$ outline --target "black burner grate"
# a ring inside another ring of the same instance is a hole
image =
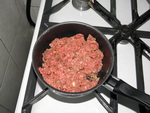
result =
[[[136,71],[137,85],[137,89],[143,92],[145,88],[144,83],[143,71],[142,62],[142,58],[143,54],[150,62],[150,47],[141,40],[140,38],[145,38],[150,39],[150,32],[137,30],[140,26],[142,26],[145,22],[149,20],[150,16],[150,9],[140,16],[139,16],[137,8],[137,0],[131,0],[132,18],[132,22],[127,25],[121,25],[121,23],[116,17],[116,0],[110,0],[110,12],[106,9],[99,3],[95,0],[94,1],[94,3],[90,3],[91,8],[107,21],[112,27],[113,28],[107,27],[102,27],[100,26],[96,28],[98,29],[104,33],[104,34],[113,35],[109,40],[111,44],[114,51],[115,58],[115,62],[112,74],[113,75],[117,76],[117,44],[120,43],[127,44],[125,43],[130,43],[133,45],[135,53]],[[34,92],[35,86],[37,79],[34,73],[32,67],[31,69],[28,84],[24,101],[24,105],[22,109],[22,113],[29,113],[31,112],[32,104],[39,101],[39,100],[47,94],[48,90],[47,88],[40,93],[36,96],[34,98]],[[109,113],[118,113],[118,101],[117,97],[114,93],[110,93],[110,103],[107,103],[107,102],[100,94],[97,90],[94,92],[96,96],[100,102],[106,109]],[[46,12],[42,19],[39,35],[49,27],[53,26],[54,25],[58,23],[56,23],[48,22],[49,17],[50,13],[54,13],[51,11],[47,11],[51,8],[52,4],[52,0],[46,0],[44,11],[45,12]],[[141,105],[139,105],[139,113],[149,113],[150,109],[147,108]],[[70,0],[64,0],[65,2]]]

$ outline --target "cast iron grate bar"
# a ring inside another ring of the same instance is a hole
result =
[[[143,47],[142,44],[144,45],[146,45],[145,43],[141,43],[143,44],[139,43],[141,42],[139,38],[140,37],[135,36],[135,34],[132,35],[133,31],[132,33],[132,30],[135,30],[148,20],[150,16],[150,12],[149,10],[147,11],[142,15],[139,17],[134,15],[137,15],[138,14],[135,10],[134,8],[133,15],[134,17],[133,18],[134,21],[128,25],[130,26],[129,28],[128,26],[125,30],[125,32],[120,31],[120,36],[119,33],[114,36],[115,40],[113,39],[111,39],[112,43],[114,40],[115,42],[117,38],[118,40],[119,39],[118,41],[118,42],[121,41],[123,39],[127,39],[131,34],[132,41],[134,41],[133,45],[135,50],[136,69],[137,81],[137,89],[138,89],[144,92],[144,80],[143,76],[142,57],[143,50],[142,46]],[[141,105],[139,105],[139,112],[143,113],[141,112],[145,111],[143,112],[147,112],[150,110]],[[122,35],[122,39],[120,38],[121,39],[118,38]],[[132,28],[131,30],[130,27]],[[134,7],[135,9],[135,6]],[[148,52],[149,54],[149,51]]]
[[[144,31],[136,30],[135,32],[139,37],[144,38],[150,39],[150,32],[146,31]]]
[[[150,12],[149,10],[144,13],[144,14],[139,17],[137,11],[137,1],[135,0],[133,0],[131,4],[132,4],[132,16],[133,22],[128,25],[129,26],[123,25],[121,26],[121,30],[120,28],[119,31],[114,37],[110,39],[110,42],[113,43],[117,44],[119,42],[123,39],[124,40],[130,36],[133,32],[135,30],[143,24],[148,20],[150,16]],[[143,72],[141,56],[142,56],[141,53],[142,55],[141,51],[141,47],[139,47],[137,46],[141,44],[135,44],[134,46],[135,50],[135,54],[136,64],[137,79],[138,89],[142,91],[144,91],[144,87]],[[102,16],[104,15],[103,19],[104,18],[107,18],[105,14],[103,14],[103,12],[101,10],[96,7],[97,8],[93,8]],[[144,106],[140,105],[139,105],[139,111],[143,111],[141,110],[148,111],[143,109],[147,109]],[[113,49],[115,49],[114,44],[112,45]],[[110,14],[111,16],[111,13]],[[117,40],[119,41],[116,41]],[[117,73],[116,74],[117,76]],[[111,99],[112,101],[112,98]]]
[[[114,107],[111,107],[111,106],[103,97],[96,89],[94,92],[96,97],[101,104],[108,112],[109,113],[116,113]]]
[[[144,79],[143,71],[143,67],[142,63],[143,65],[142,59],[143,51],[145,46],[141,46],[143,45],[147,45],[145,44],[144,43],[144,42],[140,40],[139,35],[138,37],[136,33],[132,35],[131,38],[132,40],[133,38],[134,42],[132,45],[134,45],[135,57],[136,73],[137,85],[137,89],[139,89],[141,91],[145,92]],[[132,21],[136,22],[134,24],[130,24],[134,26],[135,29],[136,27],[136,29],[148,20],[150,15],[149,12],[150,14],[150,10],[149,10],[146,12],[140,17],[139,16],[137,8],[137,0],[133,0],[131,1],[132,15]],[[148,111],[148,109],[142,105],[139,104],[139,111],[140,113],[145,112],[147,113]],[[137,26],[134,25],[137,24]]]
[[[137,85],[137,89],[139,89],[139,90],[144,92],[145,87],[144,84],[144,79],[143,76],[144,78],[143,73],[143,67],[142,63],[143,65],[142,59],[142,55],[143,51],[142,53],[143,49],[142,44],[140,42],[139,37],[138,37],[135,35],[133,35],[132,38],[134,38],[135,42],[134,43],[135,55],[136,71]],[[139,111],[142,113],[144,110],[146,112],[147,111],[145,107],[144,106],[139,104]]]
[[[132,14],[132,21],[134,21],[138,18],[139,18],[137,7],[137,0],[131,0],[131,4]]]
[[[112,73],[112,75],[117,77],[117,43],[115,41],[111,43],[114,53],[114,65],[111,75]],[[117,95],[111,92],[110,93],[110,107],[111,105],[114,110],[114,113],[118,113],[118,100]]]
[[[91,2],[89,2],[89,6],[97,13],[106,21],[112,26],[112,27],[117,28],[120,26],[120,22],[114,15],[114,12],[113,13],[113,14],[111,13],[101,5],[98,1],[94,0],[94,4],[91,0]],[[113,7],[112,11],[114,11],[114,10],[116,8]],[[113,4],[114,4],[114,2],[112,2]],[[113,6],[115,5],[112,5],[112,7]]]
[[[23,105],[22,109],[25,110],[26,108],[31,106],[42,99],[43,98],[48,94],[49,90],[50,89],[46,88],[44,90],[39,93],[30,100]]]
[[[36,84],[37,78],[32,67],[31,67],[28,81],[25,95],[24,99],[24,103],[22,107],[23,108],[25,104],[26,103],[31,99],[34,97],[35,88]],[[22,113],[30,113],[32,108],[32,107],[30,104],[26,109],[22,109]]]
[[[116,0],[110,0],[110,8],[111,6],[110,10],[111,14],[116,17]]]
[[[114,113],[118,113],[118,99],[117,95],[111,92],[110,93],[110,106],[114,109]],[[115,43],[113,43],[115,44],[111,43],[114,53],[114,66],[112,71],[112,75],[117,77],[117,47]],[[115,17],[116,17],[116,0],[110,0],[110,7],[111,5],[110,9],[110,13]]]
[[[149,20],[150,16],[150,9],[148,10],[138,18],[136,20],[129,24],[130,27],[135,30],[136,29],[140,27],[142,25]]]

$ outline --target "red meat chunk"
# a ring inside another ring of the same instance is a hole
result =
[[[50,48],[45,50],[43,54],[43,62],[42,67],[39,67],[39,70],[42,75],[43,78],[49,85],[62,91],[69,92],[78,92],[85,91],[92,88],[97,85],[100,78],[96,76],[101,69],[103,65],[102,60],[104,56],[102,52],[99,48],[99,44],[97,43],[95,38],[89,34],[86,41],[83,34],[76,34],[75,36],[69,37],[57,38],[55,39],[49,44]]]

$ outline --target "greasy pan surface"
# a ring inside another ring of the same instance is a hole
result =
[[[54,26],[45,31],[38,39],[34,47],[33,54],[33,66],[36,73],[36,74],[42,83],[52,91],[57,94],[61,96],[70,97],[80,97],[88,94],[92,92],[96,89],[102,85],[109,76],[112,69],[114,60],[113,53],[111,46],[108,40],[107,39],[100,31],[93,27],[87,24],[78,22],[64,22],[66,23],[61,23]],[[38,68],[42,66],[42,54],[48,47],[49,49],[49,43],[50,43],[56,38],[69,37],[79,33],[82,33],[86,38],[90,33],[94,38],[95,36],[96,40],[99,44],[99,49],[103,52],[104,56],[103,61],[103,66],[101,70],[98,74],[98,75],[100,78],[99,82],[97,86],[89,90],[83,92],[71,93],[61,91],[54,88],[47,84],[43,79],[38,69]]]

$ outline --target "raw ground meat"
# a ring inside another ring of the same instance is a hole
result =
[[[69,92],[78,92],[85,91],[92,88],[97,85],[98,82],[100,78],[96,76],[101,69],[103,65],[102,62],[103,57],[104,57],[103,53],[99,49],[99,44],[97,43],[95,38],[89,34],[86,41],[83,34],[76,34],[75,36],[69,37],[57,38],[55,39],[49,44],[50,48],[45,50],[43,54],[43,60],[42,67],[39,67],[39,70],[42,75],[43,79],[51,86],[62,91]]]

